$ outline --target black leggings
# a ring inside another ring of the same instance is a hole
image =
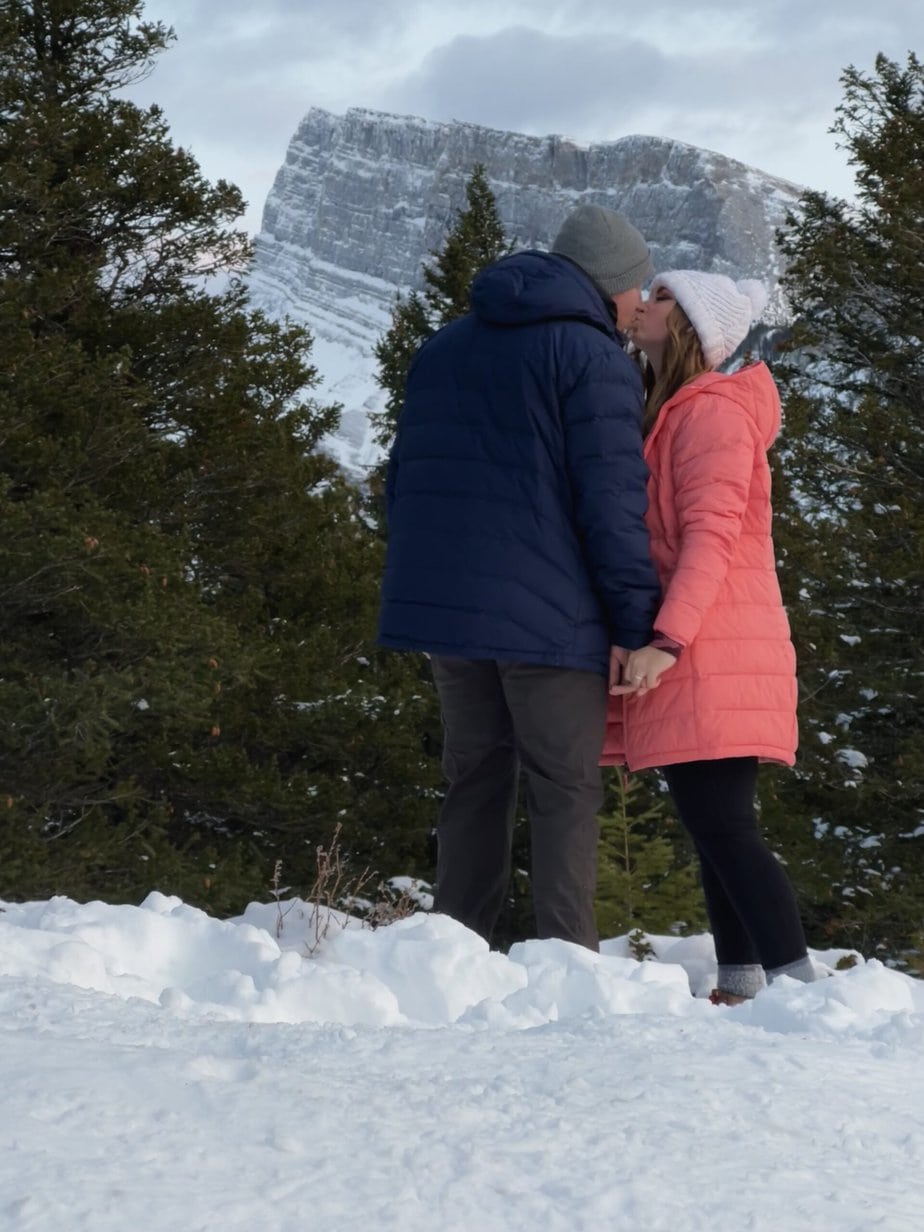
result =
[[[758,964],[768,971],[796,961],[806,955],[805,937],[793,889],[784,869],[763,840],[754,812],[758,758],[750,757],[683,763],[662,769],[683,825],[693,839],[700,860],[703,888],[718,959],[720,965]]]

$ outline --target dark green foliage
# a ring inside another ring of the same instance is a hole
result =
[[[606,805],[601,820],[597,892],[595,904],[598,929],[603,939],[637,930],[654,934],[686,934],[708,930],[697,861],[676,817],[667,794],[658,791],[655,775],[628,776],[619,770],[608,775]]]
[[[379,365],[377,376],[378,385],[386,392],[385,411],[377,417],[376,442],[386,450],[390,448],[400,413],[404,403],[407,376],[413,359],[420,346],[434,332],[421,295],[416,291],[405,297],[399,294],[396,299],[389,330],[375,346],[375,355]]]
[[[11,0],[0,12],[0,520],[0,895],[136,897],[155,887],[225,911],[265,895],[277,857],[292,885],[311,884],[316,843],[327,840],[339,816],[348,819],[350,859],[392,872],[416,872],[425,859],[429,812],[417,731],[423,700],[410,692],[393,701],[390,664],[371,653],[382,545],[364,521],[361,498],[319,446],[339,412],[311,401],[310,337],[251,311],[239,280],[212,291],[208,274],[244,268],[250,246],[232,224],[243,208],[237,188],[205,182],[190,154],[173,146],[158,108],[141,110],[117,95],[171,39],[162,26],[141,23],[134,0]]]
[[[422,343],[440,328],[468,311],[471,283],[477,273],[493,261],[510,252],[512,247],[505,237],[496,202],[482,165],[476,164],[466,185],[466,206],[459,211],[454,225],[440,250],[431,254],[433,260],[422,267],[424,290],[397,298],[389,330],[376,346],[375,354],[379,364],[378,382],[387,395],[385,411],[380,418],[377,439],[384,448],[390,447],[404,399],[406,379],[412,359]]]
[[[800,664],[802,746],[797,776],[779,776],[764,803],[808,908],[810,939],[819,944],[838,943],[912,963],[924,937],[924,727],[920,700],[924,675],[924,505],[921,498],[924,481],[924,68],[913,54],[903,67],[880,56],[871,75],[850,67],[843,75],[844,96],[834,129],[855,167],[857,196],[855,204],[808,192],[780,239],[789,263],[785,283],[796,314],[792,353],[777,370],[785,389],[785,428],[778,488],[776,537]]]
[[[511,251],[497,209],[496,200],[488,182],[483,164],[476,164],[466,185],[466,206],[460,212],[439,253],[434,253],[434,263],[423,267],[424,288],[423,299],[430,325],[436,329],[468,311],[471,283],[478,272],[499,257]]]

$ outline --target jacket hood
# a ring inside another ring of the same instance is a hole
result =
[[[584,271],[568,258],[537,251],[525,251],[501,259],[486,268],[474,279],[471,295],[471,309],[479,319],[492,325],[513,326],[556,320],[579,320],[596,327],[614,338],[618,337],[612,314],[602,294]]]
[[[708,390],[710,394],[728,398],[743,409],[755,423],[766,448],[770,447],[778,435],[781,425],[781,405],[778,389],[766,364],[760,361],[730,374],[710,372],[701,375],[682,387],[665,405],[666,410],[681,404],[697,394]]]

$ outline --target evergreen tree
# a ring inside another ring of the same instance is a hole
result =
[[[457,218],[433,264],[424,266],[423,277],[425,286],[423,297],[430,321],[435,328],[445,324],[468,311],[471,285],[476,274],[490,263],[511,251],[512,247],[506,238],[494,195],[488,182],[484,165],[476,164],[466,185],[466,205],[458,214]]]
[[[652,776],[638,777],[617,770],[609,776],[607,798],[601,822],[598,856],[598,879],[595,909],[600,937],[610,937],[632,932],[685,934],[708,930],[697,860],[670,808],[666,795],[657,791]]]
[[[785,428],[780,466],[776,539],[800,663],[801,751],[796,776],[778,776],[763,800],[798,885],[807,896],[810,940],[848,945],[914,964],[924,941],[924,734],[920,697],[923,668],[921,614],[924,609],[924,314],[924,68],[912,53],[903,66],[880,55],[870,75],[851,67],[842,75],[844,94],[833,129],[849,156],[856,178],[856,200],[849,203],[818,192],[807,193],[779,238],[789,266],[784,282],[796,315],[791,352],[778,373],[784,382]]]
[[[386,408],[379,420],[377,442],[387,449],[392,442],[398,417],[404,402],[406,380],[412,359],[422,343],[440,328],[468,311],[471,283],[478,272],[496,259],[512,251],[512,245],[506,238],[494,195],[489,185],[484,166],[476,163],[466,184],[466,206],[461,209],[440,250],[431,253],[432,261],[424,264],[422,271],[423,290],[397,297],[389,330],[376,346],[375,354],[379,364],[378,383],[386,393]]]
[[[369,664],[382,546],[364,520],[360,496],[319,446],[339,412],[314,402],[309,335],[251,311],[239,278],[216,292],[208,275],[245,267],[250,246],[233,224],[244,207],[236,187],[205,182],[191,154],[173,145],[159,108],[140,109],[121,96],[173,37],[161,24],[143,22],[138,0],[7,0],[0,12],[0,604],[0,896],[94,895],[138,897],[153,886],[226,911],[265,894],[276,858],[296,888],[312,883],[315,844],[328,839],[339,816],[350,818],[350,858],[382,866],[386,839],[397,865],[384,871],[414,872],[424,856],[429,808],[418,782],[419,750],[407,739],[423,700],[409,692],[397,706],[388,698],[388,668]],[[392,845],[389,828],[401,816],[403,838]]]

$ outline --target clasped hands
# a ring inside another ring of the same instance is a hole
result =
[[[662,673],[676,664],[675,656],[652,645],[648,645],[636,650],[630,651],[618,646],[611,647],[609,682],[609,692],[613,695],[644,693],[659,686]]]

